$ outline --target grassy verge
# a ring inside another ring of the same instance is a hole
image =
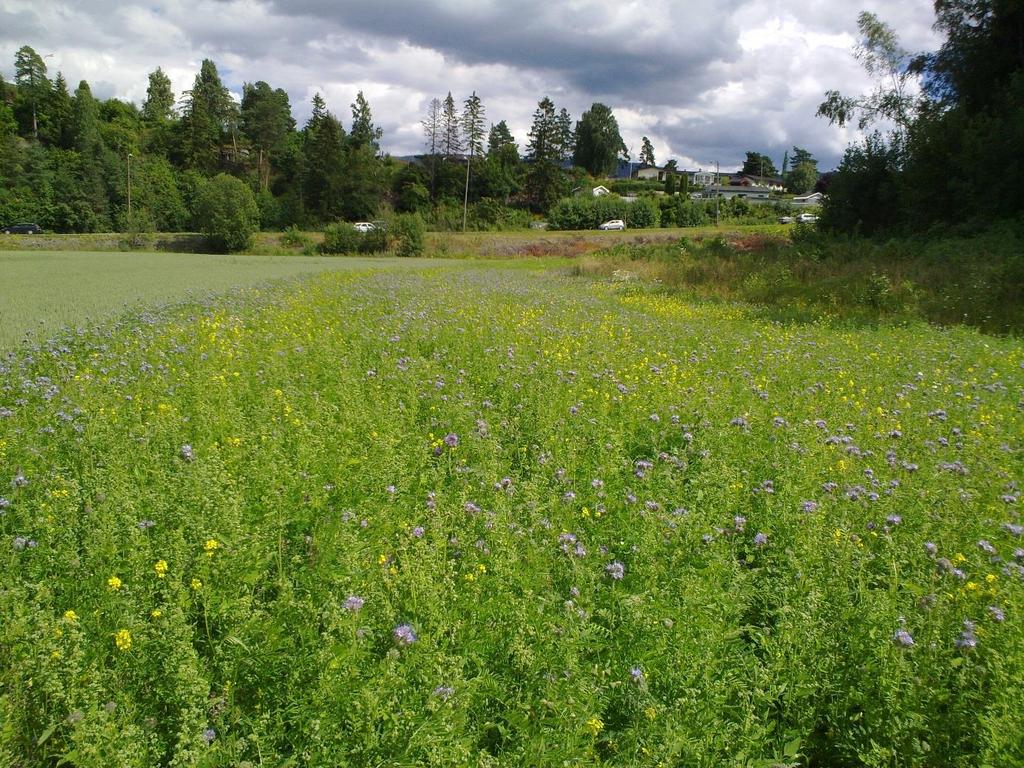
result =
[[[764,232],[676,240],[670,243],[622,244],[587,255],[574,263],[572,270],[576,274],[647,283],[694,298],[747,302],[758,306],[773,319],[805,321],[826,320],[859,323],[925,321],[944,325],[965,324],[993,333],[1020,333],[1024,328],[1024,243],[1020,229],[1008,226],[970,235],[878,241],[827,238],[811,230],[796,230],[793,240]]]

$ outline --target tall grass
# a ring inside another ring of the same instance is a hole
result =
[[[808,321],[820,319],[854,322],[925,321],[944,325],[965,324],[993,333],[1020,333],[1024,328],[1024,238],[1019,227],[1007,225],[979,233],[873,241],[861,238],[829,238],[809,228],[796,227],[791,238],[770,234],[739,234],[729,237],[684,238],[671,243],[617,245],[582,257],[572,268],[576,274],[610,277],[617,272],[692,297],[751,302],[775,318]]]

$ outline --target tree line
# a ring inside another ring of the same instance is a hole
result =
[[[895,30],[872,13],[861,13],[857,21],[862,38],[855,53],[877,85],[871,93],[854,97],[829,90],[817,113],[836,125],[854,125],[871,133],[849,147],[830,182],[821,224],[833,230],[866,234],[927,231],[936,227],[985,225],[997,219],[1019,222],[1024,206],[1024,196],[1017,187],[1021,172],[1021,148],[1024,144],[1024,5],[1016,0],[935,0],[936,28],[945,38],[938,51],[913,55],[902,47]]]
[[[475,92],[460,104],[451,94],[431,101],[423,120],[424,152],[418,163],[402,163],[381,152],[382,132],[362,91],[355,95],[347,127],[318,94],[313,97],[311,115],[302,127],[295,122],[287,92],[262,81],[244,84],[240,102],[231,96],[212,60],[204,60],[191,88],[177,96],[161,67],[149,74],[146,97],[141,106],[117,99],[98,100],[85,79],[72,91],[61,72],[51,79],[44,58],[27,45],[16,52],[13,83],[0,78],[0,222],[33,221],[54,231],[183,231],[196,228],[202,192],[212,178],[224,174],[242,181],[252,194],[259,224],[263,229],[316,228],[338,220],[372,219],[384,209],[420,213],[440,226],[486,228],[524,222],[532,212],[543,212],[591,175],[608,174],[627,153],[614,116],[607,106],[596,103],[575,122],[547,96],[539,101],[523,154],[504,120],[488,124],[484,102]]]

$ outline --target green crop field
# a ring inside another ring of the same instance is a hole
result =
[[[1024,764],[1024,344],[1019,340],[921,326],[841,330],[822,324],[772,324],[740,304],[687,302],[640,286],[570,277],[523,262],[518,268],[467,262],[454,266],[336,270],[141,314],[24,348],[0,364],[0,764],[20,766],[1010,766]],[[215,288],[204,257],[193,279],[124,278],[112,267],[99,292],[150,283],[122,300],[179,298],[186,288]],[[17,317],[54,316],[41,299],[83,287],[46,279],[43,268]],[[225,287],[254,262],[245,257],[218,266]],[[284,260],[247,273],[265,280],[305,262]]]
[[[180,300],[187,297],[328,270],[359,268],[375,265],[404,263],[389,259],[370,259],[293,256],[212,255],[185,253],[45,251],[0,251],[0,349],[12,347],[27,335],[32,338],[51,333],[60,328],[108,318],[114,313],[158,303]]]

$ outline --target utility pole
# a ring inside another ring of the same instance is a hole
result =
[[[716,204],[715,211],[715,215],[716,229],[719,225],[719,201],[721,193],[720,188],[720,172],[719,163],[716,159],[715,191],[715,200]]]
[[[131,221],[132,215],[131,188],[131,165],[132,153],[127,153],[127,200],[128,222],[129,229],[132,225]]]

